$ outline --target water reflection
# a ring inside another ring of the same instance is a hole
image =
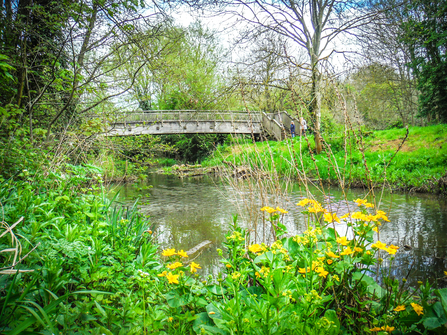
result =
[[[145,214],[149,214],[156,227],[157,238],[163,248],[172,247],[187,250],[206,240],[212,241],[212,246],[201,252],[194,261],[202,265],[202,274],[216,274],[220,265],[216,249],[221,248],[224,237],[230,226],[233,214],[240,213],[239,223],[254,230],[252,222],[261,220],[260,205],[249,191],[237,191],[217,180],[210,177],[180,179],[175,176],[151,174],[146,183],[154,187],[145,190],[142,184],[120,186],[121,197],[129,200],[140,197],[140,209]],[[434,196],[426,195],[413,195],[389,193],[385,192],[380,200],[380,208],[388,213],[390,221],[382,226],[380,232],[380,240],[388,244],[398,245],[400,249],[396,256],[393,266],[389,271],[397,278],[408,278],[410,283],[425,279],[445,278],[444,273],[447,268],[446,256],[447,244],[447,202]],[[290,212],[284,216],[284,222],[291,234],[296,234],[306,229],[305,218],[296,204],[303,196],[303,191],[299,185],[295,186],[279,199],[276,194],[274,207],[278,204]],[[353,203],[344,201],[344,195],[339,189],[331,188],[326,190],[326,197],[321,196],[318,200],[324,203],[328,201],[341,212],[352,209]],[[346,198],[352,200],[365,197],[365,192],[359,188],[346,191]],[[258,226],[256,230],[257,237],[263,239],[269,232]],[[250,197],[254,208],[249,214],[243,203]],[[447,286],[447,280],[439,279],[441,286]]]

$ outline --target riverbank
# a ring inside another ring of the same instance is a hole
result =
[[[203,167],[221,167],[228,166],[227,162],[238,167],[248,167],[277,173],[282,176],[316,180],[320,179],[324,183],[349,187],[375,187],[384,186],[395,191],[447,194],[447,124],[425,127],[412,127],[408,129],[408,135],[406,129],[394,129],[381,131],[349,133],[345,136],[338,134],[325,138],[325,150],[317,156],[315,152],[313,136],[290,139],[280,142],[269,141],[253,144],[249,141],[240,141],[231,145],[219,146],[213,154],[201,163]]]
[[[357,239],[349,240],[336,236],[332,224],[325,226],[336,217],[325,217],[323,226],[318,216],[322,206],[313,200],[301,199],[301,215],[307,216],[308,230],[288,237],[283,216],[289,209],[265,207],[258,210],[272,226],[276,242],[266,244],[252,240],[249,233],[241,228],[235,219],[224,239],[220,253],[224,267],[213,276],[202,278],[196,273],[204,266],[183,250],[169,246],[162,251],[154,237],[158,232],[136,206],[125,206],[106,197],[101,174],[96,167],[61,164],[55,170],[23,170],[21,174],[1,179],[0,204],[4,210],[0,230],[2,255],[15,250],[19,264],[15,264],[15,257],[1,257],[1,280],[5,289],[0,292],[0,332],[11,335],[26,332],[126,334],[257,334],[261,327],[262,333],[359,334],[423,331],[441,331],[447,317],[443,311],[447,308],[447,290],[434,288],[428,282],[412,289],[406,282],[393,279],[377,281],[363,271],[378,264],[388,265],[401,250],[393,244],[380,242],[373,238],[389,214],[370,209],[371,205],[358,200],[357,225],[353,226]],[[21,254],[14,248],[19,241],[21,245]],[[376,213],[372,221],[367,212]]]

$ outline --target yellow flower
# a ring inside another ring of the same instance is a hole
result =
[[[397,254],[396,253],[397,251],[398,250],[390,247],[386,248],[385,251],[386,251],[391,255]]]
[[[365,214],[362,219],[365,221],[369,222],[373,221],[373,222],[377,221],[377,217],[370,214],[368,215],[365,216]]]
[[[315,272],[319,273],[319,276],[322,277],[326,278],[326,277],[328,273],[328,271],[327,271],[322,267],[317,267],[315,270]]]
[[[333,275],[332,278],[337,281],[339,282],[340,280],[338,275]]]
[[[181,250],[177,252],[178,255],[184,258],[188,258],[188,256],[186,252],[182,250]]]
[[[190,272],[193,273],[197,272],[197,269],[201,269],[200,265],[194,262],[193,261],[190,265]]]
[[[369,329],[371,332],[377,332],[383,330],[379,327],[376,327]]]
[[[168,271],[163,271],[162,273],[158,274],[156,275],[160,277],[166,276],[167,272]]]
[[[329,264],[330,266],[333,262],[333,260],[329,259],[327,261],[328,266]]]
[[[263,208],[262,206],[261,211],[266,211],[270,214],[276,212],[276,210],[274,208],[267,206],[264,207]]]
[[[341,256],[336,255],[334,252],[330,251],[325,253],[328,254],[326,255],[332,258],[338,258]]]
[[[444,271],[444,275],[447,276],[447,271]]]
[[[216,313],[214,312],[209,312],[209,315],[214,315]]]
[[[354,250],[354,251],[358,252],[362,252],[363,250],[363,249],[359,247],[355,247]]]
[[[276,207],[276,211],[281,212],[279,213],[285,214],[289,212],[281,208],[277,207]]]
[[[344,251],[339,254],[341,255],[349,255],[354,253],[354,251],[348,246]]]
[[[373,227],[375,228],[371,229],[377,233],[379,233],[378,228],[379,227]]]
[[[241,275],[242,274],[238,272],[234,272],[232,275],[232,279],[234,280],[238,279]]]
[[[365,253],[368,255],[371,255],[371,252],[369,250]]]
[[[366,203],[364,204],[366,208],[374,208],[374,204],[368,203]]]
[[[336,242],[343,245],[344,246],[346,246],[349,242],[346,237],[347,236],[342,236],[344,237],[340,237],[336,239]]]
[[[356,202],[358,206],[360,206],[367,203],[367,200],[365,199],[358,199],[360,198],[357,199],[353,202]]]
[[[168,320],[168,322],[172,322],[173,321],[173,317],[169,317]]]
[[[414,303],[411,303],[411,305],[416,313],[418,314],[418,316],[422,314],[423,314],[423,307],[418,304]]]
[[[327,223],[331,223],[335,221],[339,223],[340,223],[340,219],[337,217],[336,213],[328,213],[324,214],[324,221],[329,222]]]
[[[381,242],[382,241],[378,241],[370,246],[373,248],[376,248],[384,250],[386,250],[386,244]]]
[[[173,284],[171,283],[177,284],[179,283],[178,279],[179,275],[175,275],[170,272],[166,275],[166,277],[168,280],[169,284]]]
[[[394,311],[398,312],[403,311],[406,309],[405,306],[406,305],[398,305],[395,309],[394,307]]]
[[[380,328],[382,329],[380,330],[383,330],[387,332],[391,332],[395,330],[395,327],[385,326],[384,326]]]
[[[388,217],[387,217],[385,212],[380,210],[376,212],[376,217],[379,218],[383,219],[385,221],[389,222]]]
[[[305,268],[299,268],[298,272],[302,274],[306,273],[307,272]]]
[[[183,264],[179,262],[175,262],[175,263],[167,265],[167,268],[173,270],[179,267],[183,266]]]
[[[264,277],[267,277],[270,271],[270,268],[263,266],[262,265],[260,272],[260,273],[264,275]]]
[[[250,252],[257,254],[257,253],[262,251],[263,250],[261,246],[259,244],[255,244],[250,246],[248,247],[250,248],[248,248]]]
[[[305,206],[310,202],[312,201],[309,199],[304,199],[300,201],[297,203],[297,206],[300,206],[303,207]]]
[[[351,214],[348,213],[344,214],[344,215],[340,217],[340,219],[344,219],[349,217],[350,215]]]
[[[262,276],[258,273],[260,272],[255,272],[255,276],[258,278],[259,278]]]
[[[365,215],[363,213],[359,212],[354,212],[353,214],[352,212],[351,218],[354,219],[358,219],[362,220],[363,219]]]
[[[325,212],[324,211],[326,210],[321,206],[322,205],[321,204],[317,203],[317,202],[313,204],[313,206],[308,207],[308,211],[311,213]]]
[[[232,266],[232,265],[227,263],[226,266],[227,268],[231,268]]]
[[[171,256],[176,255],[175,249],[165,249],[167,250],[163,250],[162,255],[167,257]]]

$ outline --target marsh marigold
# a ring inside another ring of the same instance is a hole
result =
[[[173,249],[169,249],[163,250],[162,255],[166,257],[172,256],[178,254],[175,251],[174,247]]]
[[[197,272],[197,269],[201,269],[200,265],[194,262],[193,261],[190,265],[190,269],[191,273],[193,273]]]
[[[423,307],[420,305],[415,303],[411,303],[411,307],[412,306],[414,310],[418,315],[419,316],[423,314],[424,314],[423,311]]]
[[[250,248],[248,248],[250,252],[257,254],[257,253],[262,251],[263,250],[261,246],[258,244],[254,244],[250,246],[248,247]]]
[[[166,277],[168,280],[169,284],[179,284],[178,277],[179,279],[179,275],[175,275],[170,272],[166,275]]]
[[[184,258],[188,258],[188,256],[186,252],[182,250],[181,250],[177,252],[178,255]]]

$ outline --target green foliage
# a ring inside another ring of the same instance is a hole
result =
[[[162,141],[176,149],[176,153],[171,155],[172,156],[179,160],[193,163],[200,162],[212,153],[218,145],[223,143],[227,138],[227,136],[223,134],[178,134],[176,135],[166,135],[162,137]]]
[[[410,189],[434,193],[445,192],[445,187],[442,183],[442,179],[446,172],[447,160],[447,145],[445,140],[447,135],[447,128],[443,125],[426,127],[409,127],[409,136],[403,148],[394,156],[396,150],[405,137],[406,129],[394,129],[383,131],[369,132],[365,130],[353,132],[349,131],[346,139],[343,133],[329,133],[325,139],[326,153],[322,155],[315,155],[313,136],[309,136],[307,140],[297,137],[291,142],[266,142],[256,143],[256,150],[249,140],[223,150],[220,146],[217,151],[203,162],[203,166],[221,165],[223,160],[230,161],[237,165],[243,166],[248,164],[253,168],[262,167],[268,171],[275,171],[281,175],[295,175],[295,163],[299,162],[297,168],[305,171],[307,175],[315,178],[320,177],[324,182],[339,183],[341,175],[346,184],[363,185],[367,186],[369,182],[365,172],[365,162],[361,153],[358,140],[362,139],[366,162],[372,182],[378,185],[386,182],[396,189],[406,190]],[[315,160],[309,155],[312,150]],[[289,147],[293,144],[293,150]],[[388,164],[391,158],[394,159]]]
[[[380,220],[386,220],[386,215],[378,212],[372,220],[365,206],[348,225],[354,232],[355,240],[347,240],[337,236],[331,222],[339,218],[322,214],[321,204],[305,199],[300,205],[311,205],[303,212],[311,226],[303,233],[289,238],[283,220],[283,209],[264,207],[265,220],[273,229],[276,240],[272,245],[250,244],[248,233],[238,226],[236,217],[224,244],[223,269],[216,277],[201,281],[197,273],[201,266],[188,258],[184,251],[164,250],[161,259],[149,222],[138,213],[137,203],[125,206],[103,193],[101,170],[91,165],[79,166],[63,163],[50,168],[51,154],[22,147],[17,150],[29,158],[19,167],[2,169],[0,196],[2,215],[0,235],[11,225],[23,218],[14,229],[14,234],[5,234],[0,238],[0,301],[0,332],[8,334],[30,333],[159,334],[282,334],[289,333],[312,334],[367,334],[374,328],[393,327],[403,333],[431,331],[439,332],[446,320],[447,294],[445,290],[434,290],[427,284],[412,290],[395,280],[383,279],[381,287],[367,269],[378,264],[379,252],[393,255],[397,248],[371,242]],[[20,243],[19,263],[14,265],[14,254],[8,251],[15,248]],[[281,143],[271,142],[271,150],[278,155],[282,153]],[[1,271],[12,268],[22,272],[5,273]],[[221,145],[222,151],[228,150],[228,145]]]
[[[356,105],[358,110],[362,116],[365,123],[368,127],[375,129],[385,129],[392,125],[403,124],[404,127],[408,124],[414,124],[413,120],[416,112],[412,106],[413,102],[416,103],[412,96],[416,94],[416,90],[412,88],[413,83],[409,80],[401,77],[402,73],[400,73],[394,68],[377,63],[372,63],[359,69],[350,77],[350,91],[356,95]]]
[[[126,314],[130,307],[128,296],[132,293],[132,277],[137,269],[147,269],[154,265],[156,248],[151,241],[148,222],[138,214],[136,204],[127,208],[114,204],[100,192],[101,177],[100,170],[92,166],[79,167],[66,164],[55,170],[49,170],[42,175],[42,170],[24,170],[13,178],[1,181],[0,200],[3,210],[2,223],[14,223],[23,215],[23,224],[14,229],[20,238],[22,257],[31,251],[33,247],[38,247],[15,268],[20,269],[32,269],[34,272],[11,275],[2,275],[0,279],[8,294],[0,293],[0,305],[2,309],[0,328],[2,332],[12,328],[16,334],[21,329],[47,329],[55,333],[55,329],[65,333],[79,330],[80,324],[97,332],[102,328],[118,332],[123,326],[113,325],[124,320],[124,330],[137,326],[131,322],[126,325]],[[2,253],[1,267],[12,263],[12,259]],[[11,243],[6,234],[0,241],[0,245],[5,246]],[[115,314],[119,309],[121,315]]]
[[[443,0],[438,1],[420,0],[415,1],[410,1],[407,5],[405,14],[408,20],[402,24],[404,31],[402,38],[403,42],[408,45],[411,51],[411,63],[408,64],[414,72],[419,81],[418,88],[421,93],[419,100],[420,104],[419,107],[421,115],[447,123],[447,80],[445,74],[447,70],[447,56],[446,52],[447,48],[447,1]]]

